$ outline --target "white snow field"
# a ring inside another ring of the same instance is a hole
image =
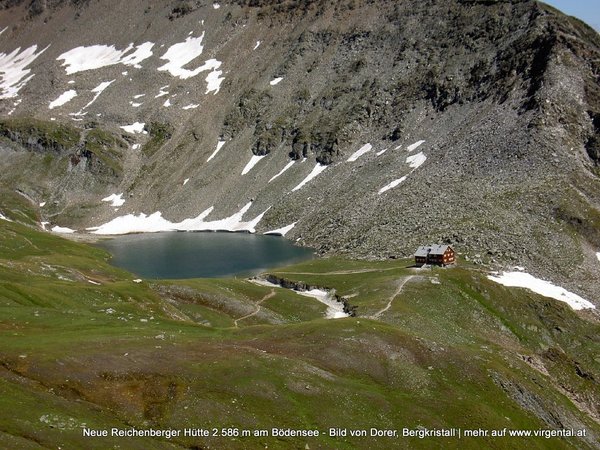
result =
[[[372,150],[372,145],[368,143],[362,147],[351,155],[348,159],[347,162],[351,162],[355,161],[363,155],[367,153]]]
[[[102,93],[115,81],[117,80],[114,79],[110,81],[106,81],[101,83],[93,89],[92,90],[91,92],[96,94],[91,101],[82,108],[83,110],[86,109],[93,104]]]
[[[419,153],[406,158],[406,163],[408,163],[411,168],[415,169],[419,167],[425,162],[427,158],[425,154],[422,152]]]
[[[125,199],[122,198],[123,194],[124,193],[119,193],[121,194],[113,194],[109,196],[102,199],[103,202],[110,202],[112,207],[119,207],[123,205],[125,203]]]
[[[416,149],[424,143],[425,143],[425,140],[421,140],[416,142],[415,143],[408,146],[407,149],[408,152],[411,152]]]
[[[64,234],[70,234],[75,233],[75,230],[65,227],[55,226],[51,229],[52,232]]]
[[[209,59],[202,65],[192,70],[183,68],[203,53],[203,47],[202,43],[205,33],[203,32],[201,36],[197,37],[188,36],[185,41],[172,45],[168,49],[160,58],[167,61],[164,65],[158,68],[159,71],[167,71],[173,76],[182,79],[187,79],[196,76],[202,72],[207,71],[211,71],[206,78],[207,84],[207,88],[206,93],[212,92],[215,94],[219,92],[221,83],[225,79],[221,76],[223,72],[218,70],[222,62],[215,59]]]
[[[209,158],[208,157],[207,162],[213,159],[226,142],[227,141],[218,141],[217,144],[216,148]]]
[[[178,223],[173,223],[162,217],[162,213],[157,211],[149,216],[141,212],[139,215],[130,214],[118,217],[100,226],[86,229],[94,234],[105,235],[117,235],[131,233],[168,231],[246,231],[251,233],[255,233],[255,228],[268,210],[266,210],[251,220],[247,221],[243,221],[243,217],[253,203],[249,202],[242,209],[231,216],[222,219],[211,221],[205,221],[205,219],[214,209],[214,207],[210,207],[194,218],[186,219]]]
[[[306,291],[295,291],[297,294],[317,299],[320,302],[328,306],[326,314],[326,318],[331,319],[336,319],[340,318],[349,317],[349,315],[343,311],[343,304],[337,301],[331,297],[327,291],[319,289],[313,289]]]
[[[551,282],[539,279],[525,272],[505,272],[499,275],[487,275],[490,280],[508,287],[519,287],[524,288],[546,297],[552,298],[559,301],[567,303],[573,310],[592,309],[596,307],[590,302],[577,295],[551,283]]]
[[[325,319],[335,319],[349,317],[349,315],[343,311],[343,304],[333,299],[327,291],[320,289],[314,289],[306,291],[300,291],[292,289],[292,291],[299,295],[313,298],[322,303],[328,306],[325,315]],[[286,289],[278,284],[272,283],[266,280],[258,278],[254,278],[247,280],[250,282],[257,285],[271,287],[273,288]]]
[[[264,233],[262,234],[269,235],[277,235],[284,236],[290,231],[294,228],[297,222],[292,223],[292,224],[282,227],[278,229],[271,230]]]
[[[291,192],[294,192],[300,189],[310,181],[320,174],[321,173],[327,168],[327,165],[323,165],[319,163],[316,164],[316,165],[308,176],[294,188],[293,188]]]
[[[244,175],[248,173],[258,162],[266,156],[267,155],[256,156],[258,155],[253,155],[250,160],[246,165],[243,170],[241,174]]]
[[[143,133],[144,129],[145,123],[135,122],[134,124],[119,127],[121,128],[127,132],[132,134],[136,134]]]
[[[407,175],[393,181],[383,187],[379,189],[378,194],[380,195],[387,191],[396,187],[406,180],[409,175],[411,174],[425,162],[427,158],[423,152],[410,156],[406,157],[406,162],[412,169]],[[423,141],[419,141],[420,143],[425,142]]]
[[[57,107],[61,106],[65,104],[77,96],[77,92],[74,90],[68,90],[60,95],[60,96],[49,104],[49,109],[53,109]]]
[[[294,165],[295,161],[293,160],[289,162],[288,162],[284,168],[270,179],[268,182],[269,183],[271,182],[280,176]]]
[[[37,44],[21,51],[20,47],[9,53],[0,53],[0,99],[5,99],[17,97],[20,90],[33,78],[34,74],[30,74],[32,70],[25,68],[29,65],[49,47],[47,47],[37,53]]]
[[[60,55],[56,60],[63,61],[62,65],[68,75],[84,71],[98,69],[104,67],[120,64],[141,68],[140,63],[151,56],[154,43],[150,42],[146,42],[137,46],[132,43],[122,50],[117,50],[114,46],[102,45],[82,46],[74,48]]]
[[[391,182],[387,185],[381,188],[378,192],[378,194],[381,194],[393,188],[394,188],[406,180],[407,176],[404,176]]]

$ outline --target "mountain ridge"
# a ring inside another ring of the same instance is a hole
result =
[[[252,200],[245,221],[267,210],[256,231],[261,232],[297,223],[287,236],[322,253],[371,258],[409,255],[418,244],[431,241],[455,244],[468,258],[501,266],[518,264],[591,293],[600,273],[595,253],[600,248],[598,158],[600,38],[590,27],[539,2],[527,1],[387,2],[170,2],[159,6],[146,2],[48,2],[37,15],[28,13],[24,2],[6,2],[0,14],[0,28],[19,15],[24,19],[0,35],[0,53],[37,44],[44,52],[30,64],[34,74],[15,99],[1,99],[4,115],[13,110],[11,117],[34,118],[78,127],[81,142],[50,162],[52,177],[22,176],[20,169],[2,181],[49,205],[41,210],[47,221],[81,230],[105,223],[120,215],[160,212],[172,222],[191,218],[212,207],[211,221],[230,216]],[[152,55],[137,64],[117,64],[69,74],[56,58],[79,46],[114,45],[126,60],[145,43],[153,43]],[[161,72],[169,48],[193,40],[204,49],[182,69],[185,76],[213,59],[209,69],[187,79]],[[4,167],[29,169],[41,166],[44,156],[4,149]],[[99,199],[124,191],[126,203],[116,211]],[[71,116],[93,100],[93,88],[115,79],[88,108],[87,116]],[[79,96],[51,110],[46,106],[71,88]],[[127,133],[121,127],[144,122],[148,135]],[[328,167],[298,190],[293,191],[320,163]],[[412,167],[407,159],[418,153],[426,157],[421,167]],[[346,159],[368,143],[373,148],[352,162]],[[207,92],[209,73],[221,81],[217,90]],[[91,130],[102,137],[101,144],[85,142]],[[426,141],[411,153],[405,149],[418,141]],[[225,142],[211,161],[207,161],[221,142]],[[86,163],[72,166],[73,155]],[[249,161],[257,164],[241,176]],[[105,177],[112,170],[120,171],[116,177]],[[86,167],[105,167],[92,173]],[[295,160],[283,174],[270,180]],[[114,143],[127,142],[128,150]]]

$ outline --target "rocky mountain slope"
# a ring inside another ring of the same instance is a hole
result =
[[[292,0],[170,1],[16,1],[2,1],[0,33],[0,183],[24,194],[39,207],[45,222],[78,230],[103,225],[120,216],[135,215],[98,231],[179,228],[280,229],[295,224],[285,236],[322,252],[369,258],[409,255],[419,243],[450,242],[469,259],[503,265],[518,264],[572,288],[598,304],[594,287],[600,280],[600,147],[598,133],[600,126],[600,36],[584,24],[536,1],[449,0],[445,1]],[[123,202],[102,202],[103,197],[123,193]]]

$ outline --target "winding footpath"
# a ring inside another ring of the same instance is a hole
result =
[[[403,288],[408,281],[414,277],[414,275],[410,275],[400,280],[400,281],[396,290],[392,296],[390,296],[389,300],[385,308],[384,308],[373,315],[369,318],[376,320],[380,318],[386,311],[390,309],[394,300],[401,292]]]
[[[333,275],[342,275],[357,274],[366,273],[383,272],[388,271],[397,270],[405,267],[391,267],[387,268],[382,268],[360,269],[351,269],[338,271],[324,272],[273,272],[277,275]]]
[[[235,327],[238,328],[238,322],[242,320],[246,319],[255,315],[259,312],[261,308],[261,304],[265,301],[275,296],[276,295],[275,290],[276,289],[272,289],[270,293],[266,295],[262,298],[256,303],[256,310],[251,313],[237,319],[234,322]]]

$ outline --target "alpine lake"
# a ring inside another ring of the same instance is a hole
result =
[[[217,232],[162,232],[124,235],[99,241],[95,245],[107,251],[112,255],[111,264],[127,270],[144,278],[161,279],[214,278],[236,276],[253,276],[269,268],[284,266],[313,258],[314,254],[312,249],[297,246],[280,236],[260,235],[245,233]]]

